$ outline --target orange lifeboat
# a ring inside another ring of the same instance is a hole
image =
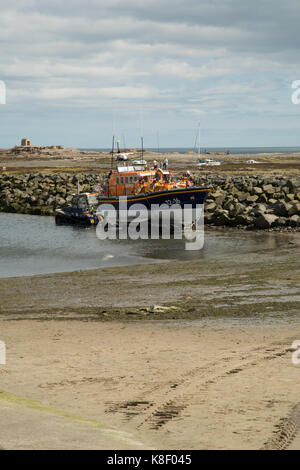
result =
[[[169,170],[154,169],[150,170],[137,170],[132,167],[119,167],[118,170],[111,170],[108,176],[107,181],[102,189],[102,193],[110,197],[113,196],[123,196],[134,195],[142,193],[148,193],[173,189],[174,187],[178,187],[176,182],[172,181],[172,172]],[[186,183],[183,187],[187,187]]]

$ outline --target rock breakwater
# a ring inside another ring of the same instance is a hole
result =
[[[255,176],[235,177],[213,177],[207,176],[196,182],[204,182],[212,186],[212,190],[206,201],[205,208],[205,223],[220,226],[237,226],[246,227],[249,229],[268,229],[274,227],[300,227],[300,178],[272,177],[266,177],[264,178]]]
[[[222,226],[241,227],[249,229],[269,229],[275,227],[300,227],[300,178],[244,176],[231,177],[209,176],[204,176],[195,179],[196,183],[205,183],[211,185],[212,189],[206,201],[205,208],[205,223],[211,225]],[[72,194],[77,193],[77,181],[80,181],[80,191],[93,191],[101,177],[97,174],[70,174],[66,173],[52,174],[35,173],[25,174],[4,174],[0,174],[0,211],[44,215],[54,215],[55,210],[71,202]]]

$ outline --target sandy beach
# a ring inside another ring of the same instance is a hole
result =
[[[250,449],[299,447],[297,434],[299,366],[292,365],[292,342],[300,338],[299,307],[299,233],[291,234],[278,234],[277,243],[261,250],[257,247],[250,253],[207,260],[173,261],[161,264],[102,269],[28,277],[0,279],[1,303],[0,338],[7,345],[7,364],[0,367],[0,447],[13,449],[64,448],[159,449]]]
[[[205,325],[190,323],[184,325],[146,322],[142,324],[121,322],[111,323],[24,320],[20,321],[1,322],[1,335],[8,345],[8,364],[1,372],[0,406],[1,412],[1,445],[5,448],[17,449],[58,448],[138,448],[223,449],[258,449],[277,436],[271,448],[281,447],[283,441],[275,432],[299,399],[298,393],[299,369],[291,363],[291,344],[296,337],[300,339],[300,324],[251,327],[245,323],[220,322]]]

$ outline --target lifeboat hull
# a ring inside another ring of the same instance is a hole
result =
[[[190,188],[179,188],[143,194],[132,195],[128,195],[126,200],[128,209],[135,204],[139,203],[144,204],[147,209],[151,210],[152,205],[158,205],[166,204],[170,206],[174,204],[179,204],[183,209],[185,205],[192,205],[193,209],[198,205],[203,204],[211,188],[195,187],[194,186]],[[99,199],[98,213],[102,204],[112,204],[117,209],[119,209],[120,199],[119,197],[100,196]]]
[[[182,228],[182,209],[187,206],[193,210],[190,216],[191,227],[198,226],[201,216],[203,215],[201,211],[195,210],[202,206],[210,190],[209,188],[197,187],[191,188],[179,188],[146,194],[130,195],[123,201],[117,197],[100,197],[97,211],[97,215],[103,217],[103,220],[113,224],[116,219],[120,219],[121,214],[125,220],[122,211],[127,211],[126,218],[127,222],[131,222],[131,218],[135,220],[135,215],[131,215],[127,212],[135,205],[143,205],[147,212],[144,216],[146,221],[155,220],[161,227],[162,221],[162,210],[170,213],[169,220],[172,228],[179,224]],[[143,220],[143,216],[139,215],[139,220]],[[109,206],[114,209],[110,212]]]

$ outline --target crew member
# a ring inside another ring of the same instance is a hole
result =
[[[193,180],[193,179],[189,171],[187,171],[183,174],[182,181],[184,181],[186,184],[186,186],[190,186],[192,184]]]

